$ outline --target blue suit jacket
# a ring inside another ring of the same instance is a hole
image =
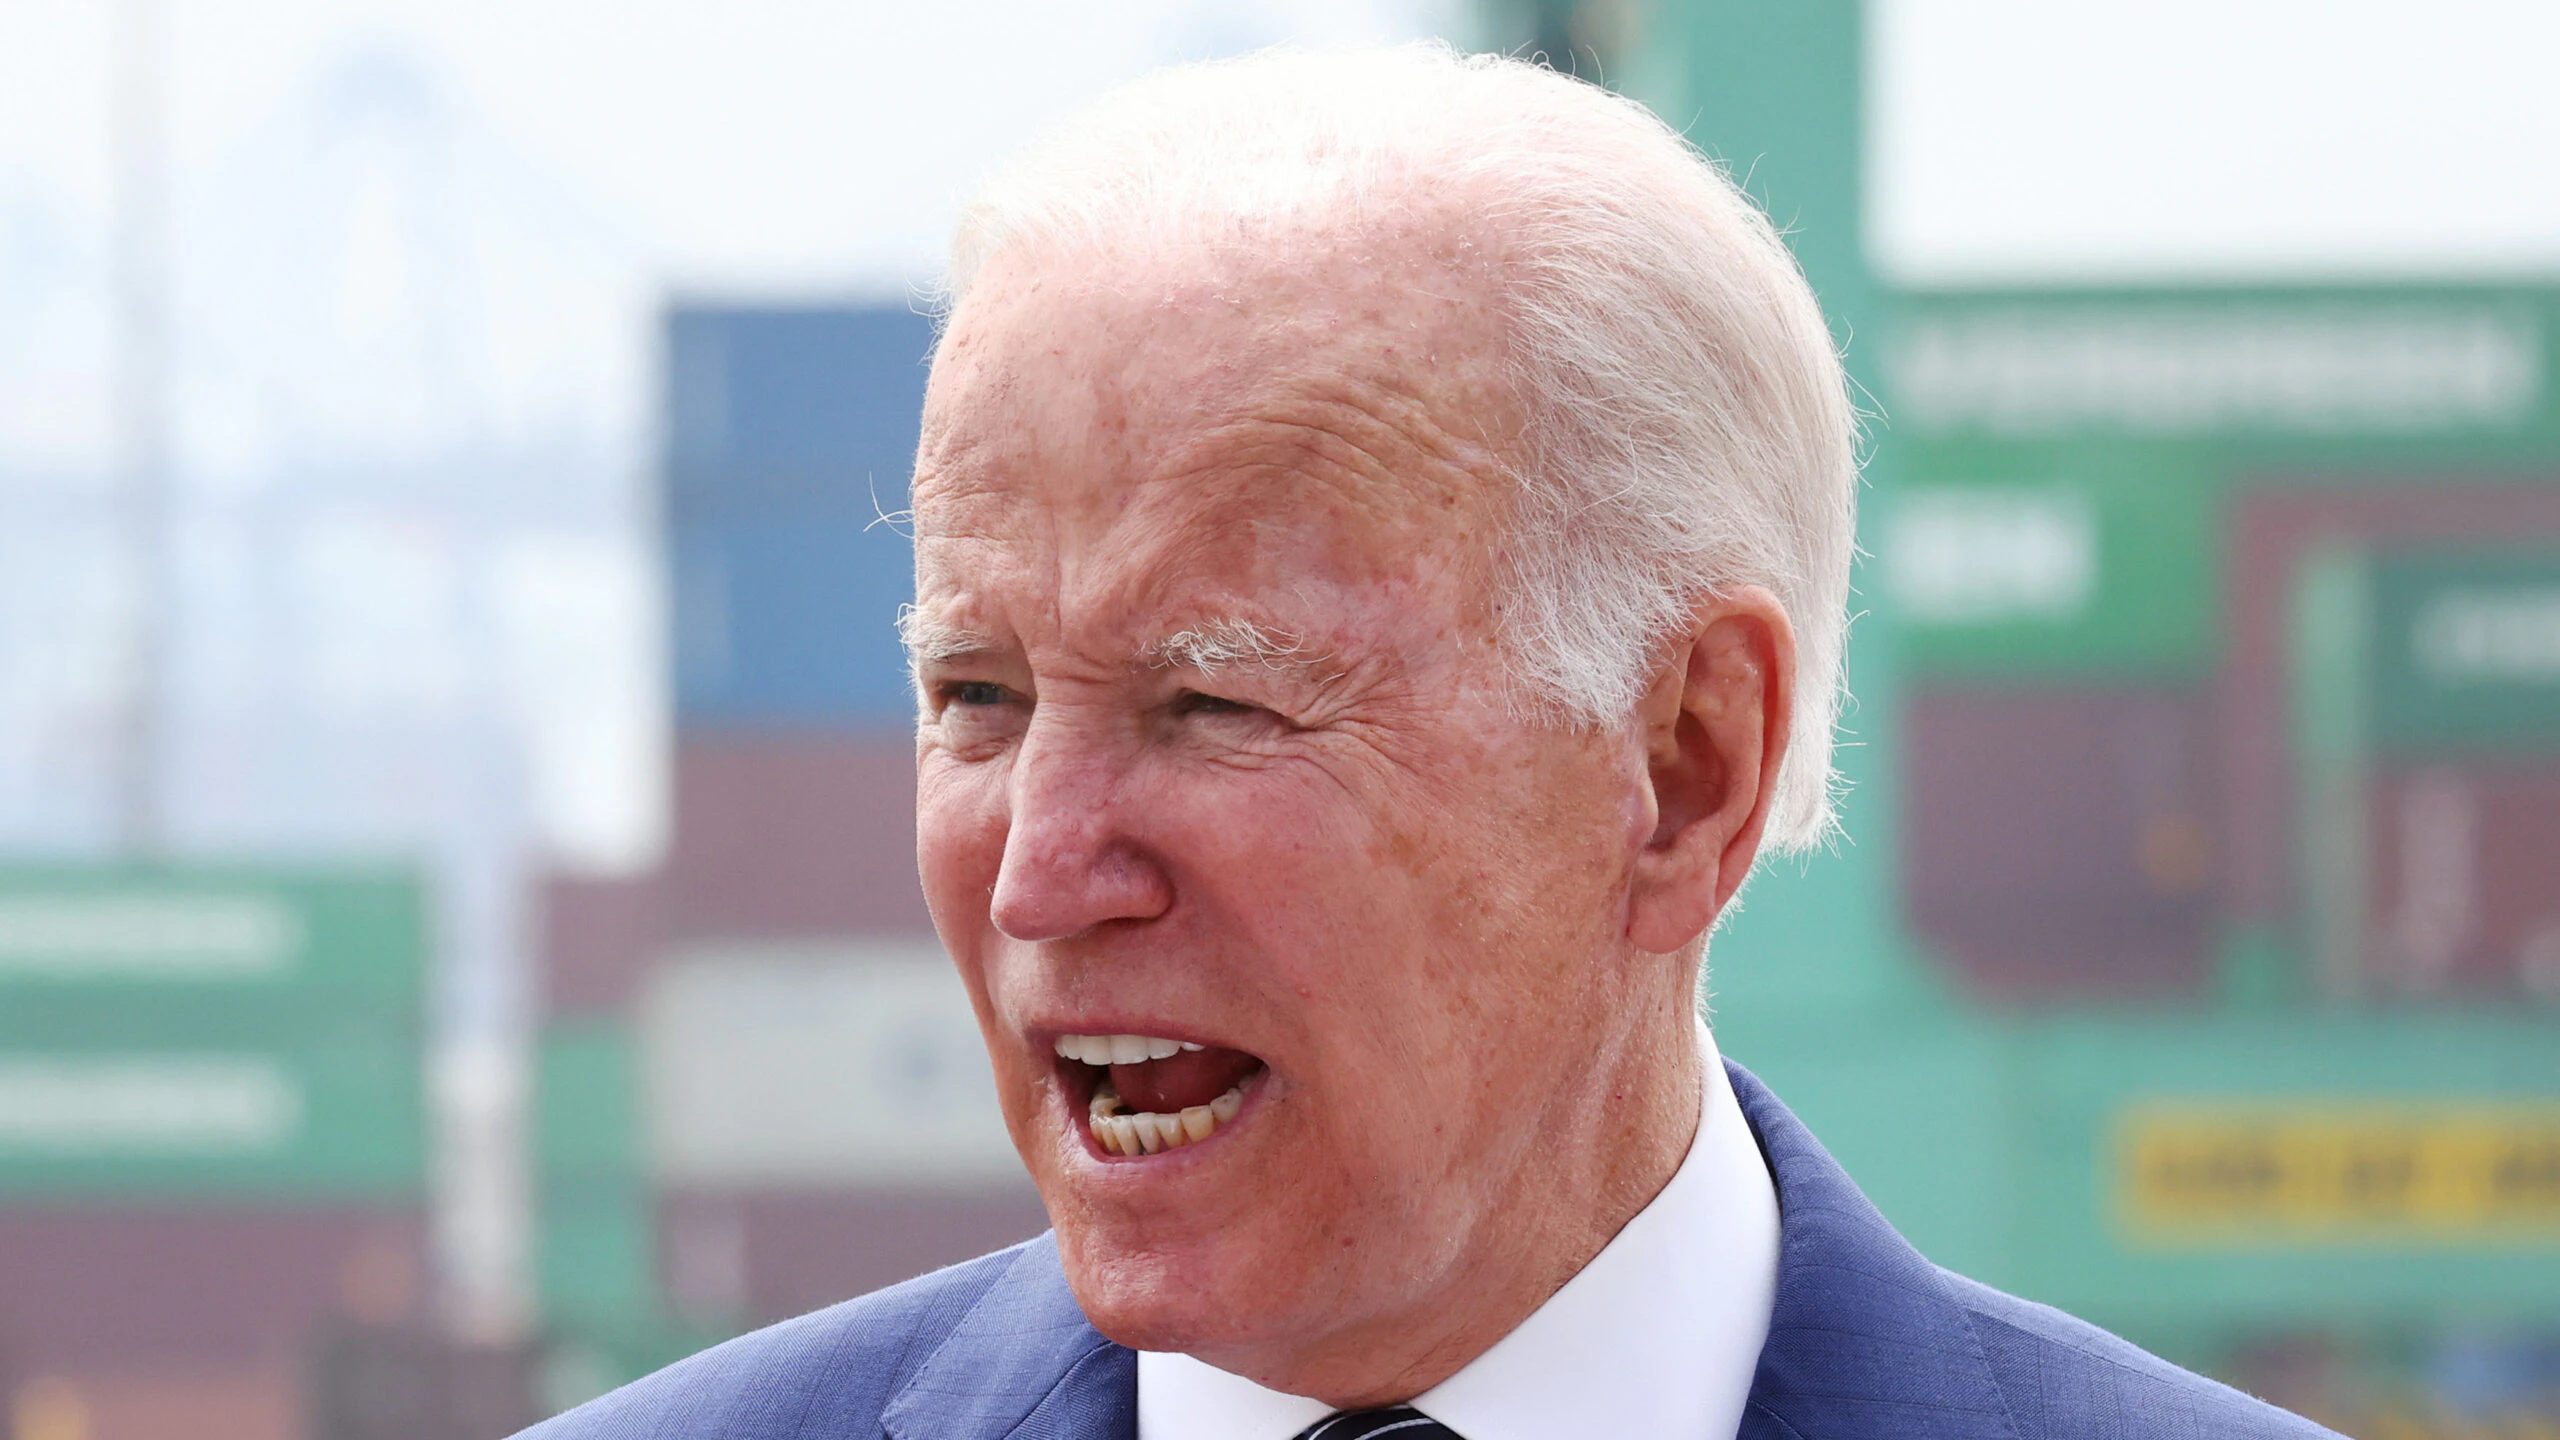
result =
[[[1748,1072],[1728,1064],[1737,1095],[1771,1165],[1781,1205],[1782,1245],[1774,1314],[1741,1427],[1740,1440],[2197,1440],[2213,1437],[2322,1437],[2332,1432],[2172,1365],[2063,1313],[2000,1293],[1929,1264],[1894,1231],[1804,1127]],[[742,1337],[679,1363],[525,1433],[540,1440],[1001,1440],[1135,1440],[1136,1355],[1095,1332],[1075,1305],[1051,1238],[1046,1237]]]

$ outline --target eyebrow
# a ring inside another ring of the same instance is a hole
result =
[[[925,613],[912,605],[900,606],[895,623],[899,637],[906,651],[911,672],[927,664],[947,662],[995,651],[998,647],[990,637],[948,623]]]
[[[1136,659],[1149,669],[1185,668],[1207,673],[1240,663],[1276,669],[1318,665],[1326,658],[1311,651],[1302,637],[1240,619],[1222,617],[1190,626],[1143,648]],[[909,605],[900,610],[896,625],[912,669],[993,653],[1001,648],[991,637],[943,621]]]
[[[1310,666],[1320,663],[1323,657],[1311,653],[1301,637],[1238,619],[1216,619],[1182,630],[1142,650],[1140,660],[1152,669],[1179,667],[1211,673],[1229,665],[1248,663],[1274,669]]]

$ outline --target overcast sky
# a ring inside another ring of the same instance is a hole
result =
[[[480,122],[683,285],[789,287],[880,279],[932,264],[959,192],[1041,121],[1109,83],[1172,58],[1288,39],[1387,40],[1443,27],[1456,5],[1435,0],[1113,0],[1065,5],[1018,0],[311,0],[155,0],[172,23],[175,166],[181,191],[202,183],[321,72],[353,50],[396,50],[435,72]],[[85,223],[102,217],[108,194],[104,117],[109,4],[96,0],[10,0],[0,7],[0,200],[60,199]]]
[[[0,6],[0,470],[81,468],[105,435],[108,16],[120,5],[155,4],[168,22],[185,454],[245,472],[269,463],[283,429],[416,441],[438,432],[437,404],[511,436],[585,429],[636,437],[645,402],[648,317],[663,294],[889,293],[931,280],[958,198],[1032,129],[1109,83],[1165,61],[1285,40],[1376,40],[1465,30],[1468,0],[860,0],[9,0]],[[1872,252],[1904,281],[2429,273],[2560,273],[2560,4],[2524,0],[1877,0],[1870,57]],[[370,111],[369,152],[319,143],[383,77],[408,77],[439,126],[419,150],[412,112]],[[456,179],[417,178],[450,151]]]
[[[1911,274],[2010,268],[2127,271],[2298,261],[2331,265],[2522,264],[2560,260],[2560,5],[2523,0],[1880,0],[1874,31],[1877,240],[1882,259]],[[722,0],[161,0],[172,18],[178,174],[200,178],[335,54],[366,43],[409,48],[449,76],[471,108],[678,276],[709,283],[791,284],[930,265],[954,194],[1042,117],[1163,56],[1288,37],[1385,38],[1458,22],[1460,0],[1114,0],[1062,5],[1023,0]],[[85,222],[103,209],[105,14],[101,0],[12,0],[0,9],[0,199],[59,201]]]
[[[1873,252],[1889,271],[1910,279],[2495,272],[2560,273],[2560,5],[2538,0],[1880,0],[1871,48],[1870,192],[1874,200]]]

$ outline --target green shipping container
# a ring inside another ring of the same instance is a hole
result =
[[[653,1321],[659,1316],[655,1202],[644,1172],[639,1108],[640,1080],[633,1034],[621,1024],[586,1022],[552,1027],[540,1040],[533,1125],[537,1176],[539,1301],[546,1322],[583,1334]]]
[[[121,1200],[411,1200],[423,1191],[426,1177],[425,1100],[419,1048],[405,1033],[350,1033],[259,1045],[220,1041],[184,1045],[0,1043],[0,1197],[51,1200],[94,1197]]]
[[[617,1180],[641,1175],[644,1169],[639,1109],[641,1083],[633,1033],[621,1024],[591,1022],[551,1027],[540,1042],[535,1105],[536,1169],[545,1180]]]
[[[427,938],[421,885],[394,869],[305,869],[210,865],[133,867],[51,864],[0,868],[0,1196],[49,1201],[72,1197],[132,1201],[416,1200],[427,1184],[421,1000]]]
[[[2370,568],[2372,641],[2370,696],[2372,739],[2377,749],[2392,756],[2510,754],[2560,756],[2560,545],[2378,557]]]
[[[2156,681],[2198,678],[2214,660],[2219,596],[2219,497],[2200,468],[2170,448],[2129,444],[2004,444],[1950,440],[1911,447],[1908,482],[1878,497],[1873,531],[1883,593],[1876,598],[1903,626],[1915,675],[1972,679],[2037,678]]]
[[[538,1295],[545,1321],[573,1328],[611,1327],[659,1317],[654,1197],[639,1178],[564,1181],[546,1178],[538,1194]]]
[[[148,867],[23,865],[0,868],[0,1016],[69,1003],[168,1003],[210,1018],[318,1013],[414,1016],[419,1011],[427,938],[422,887],[413,876],[394,870],[323,871],[214,866]]]

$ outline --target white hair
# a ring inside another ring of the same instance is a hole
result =
[[[1699,602],[1736,586],[1764,585],[1784,607],[1797,637],[1794,720],[1766,831],[1776,849],[1815,845],[1832,826],[1832,741],[1839,710],[1858,465],[1856,417],[1835,345],[1806,280],[1772,225],[1715,164],[1640,105],[1529,62],[1424,44],[1343,54],[1278,51],[1163,71],[1115,90],[990,182],[962,214],[949,279],[955,307],[989,260],[1017,244],[1095,246],[1266,233],[1274,221],[1318,228],[1448,200],[1497,237],[1510,383],[1521,411],[1521,453],[1505,457],[1517,489],[1506,573],[1505,650],[1526,695],[1575,723],[1622,724]]]

